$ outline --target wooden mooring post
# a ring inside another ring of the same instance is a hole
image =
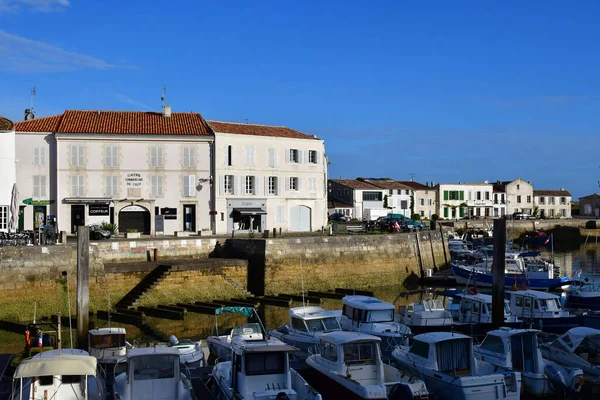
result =
[[[448,261],[446,252],[446,248],[444,239],[444,235],[443,228],[442,224],[439,224],[440,228],[440,233],[442,244],[443,251],[444,255],[445,266],[448,267]]]
[[[494,219],[493,234],[493,252],[492,275],[492,326],[497,329],[504,325],[504,307],[505,263],[506,241],[506,220],[502,218]]]
[[[79,348],[88,351],[89,308],[89,226],[78,226],[77,237],[77,326],[77,343]]]

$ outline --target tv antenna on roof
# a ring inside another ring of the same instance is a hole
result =
[[[166,85],[163,85],[162,87],[161,104],[161,105],[164,110],[166,92],[167,88]]]
[[[36,88],[34,87],[33,86],[30,92],[30,108],[25,110],[25,120],[31,120],[35,118],[34,105],[34,98],[36,94]]]
[[[31,94],[30,101],[31,110],[33,111],[34,109],[34,99],[36,95],[36,87],[32,87],[30,94]]]
[[[409,173],[408,175],[410,176],[410,180],[411,182],[414,181],[414,177],[417,175],[414,173]]]

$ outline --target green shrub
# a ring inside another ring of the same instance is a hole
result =
[[[116,224],[106,223],[108,222],[104,222],[98,227],[102,230],[105,230],[110,232],[111,236],[115,236],[118,231],[118,228]]]
[[[139,230],[135,228],[128,228],[127,231],[127,233],[135,233],[139,232]]]

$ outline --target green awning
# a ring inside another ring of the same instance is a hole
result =
[[[218,315],[225,312],[230,313],[237,313],[247,317],[251,317],[254,313],[254,308],[250,307],[226,306],[228,307],[222,307],[215,309],[215,315]]]

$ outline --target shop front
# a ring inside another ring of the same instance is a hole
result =
[[[112,198],[64,198],[63,203],[68,205],[70,209],[70,229],[71,233],[76,234],[78,226],[89,225],[98,225],[111,222],[110,219]]]
[[[262,232],[266,227],[267,211],[265,199],[248,200],[228,199],[227,202],[227,230],[229,234],[233,231],[237,231],[246,233],[251,232]]]

